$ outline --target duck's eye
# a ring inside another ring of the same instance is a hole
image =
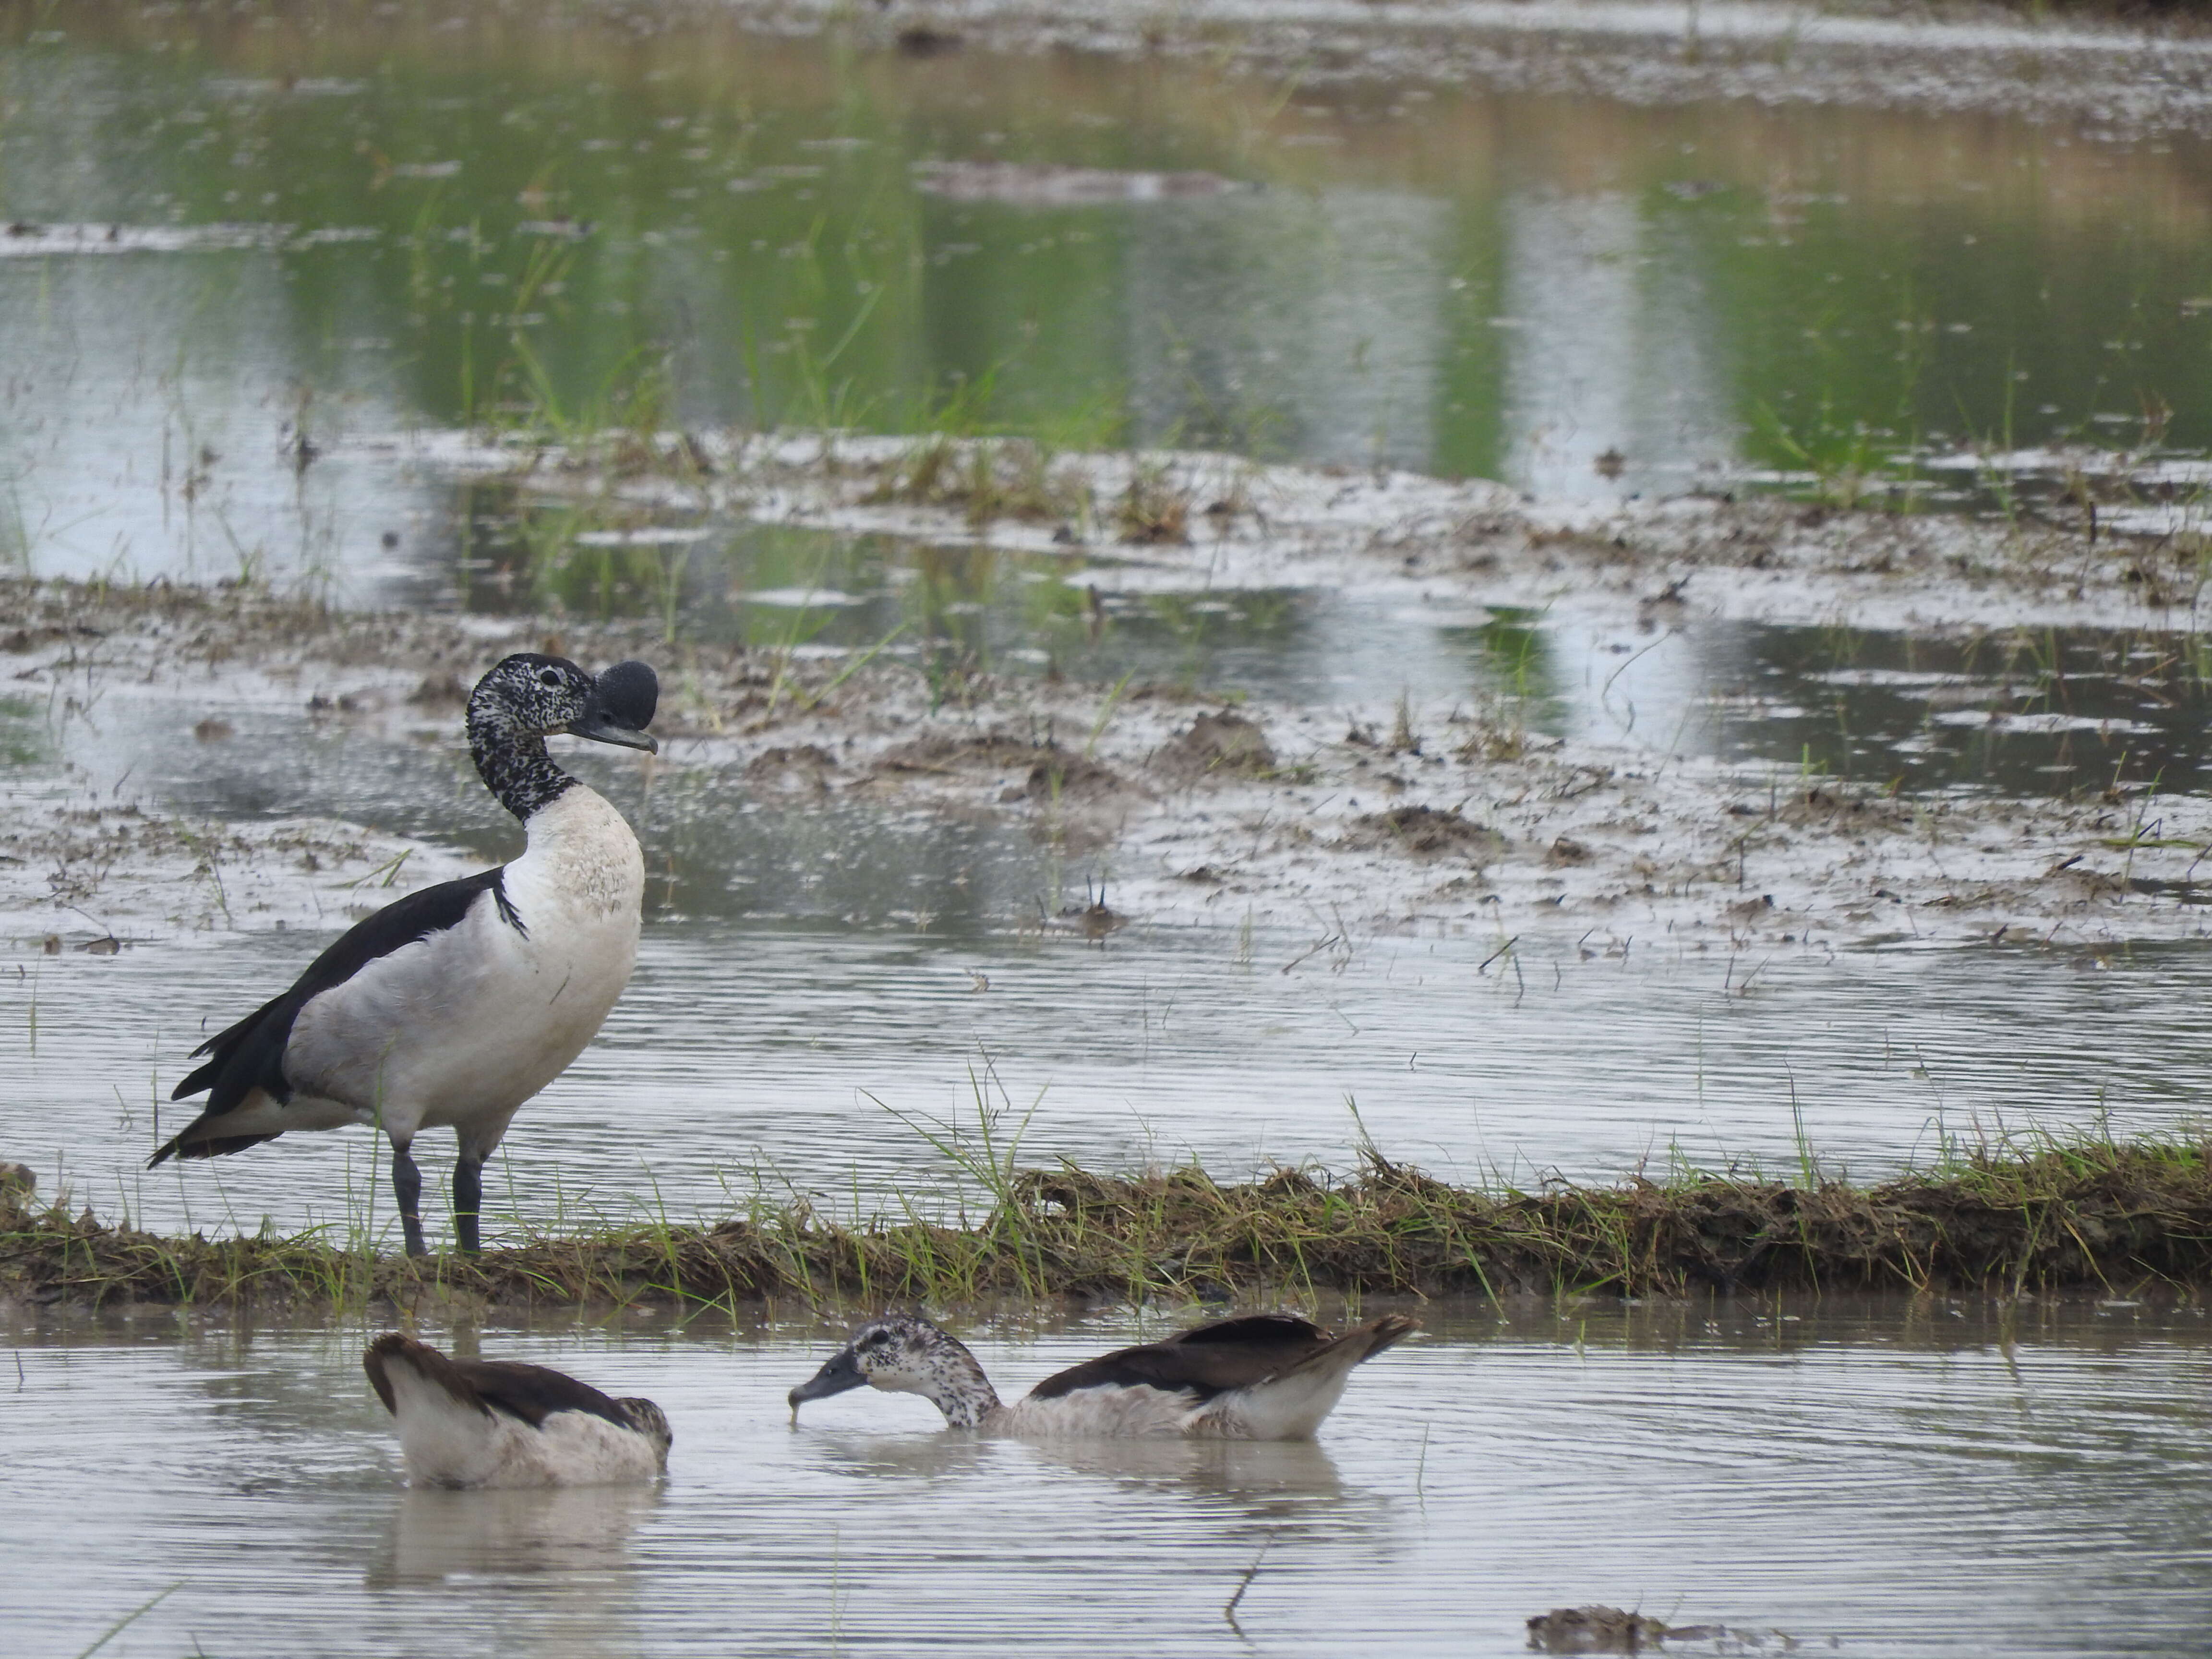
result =
[[[560,677],[556,671],[549,668],[540,672],[538,678],[540,684],[549,689],[557,688],[560,683]]]

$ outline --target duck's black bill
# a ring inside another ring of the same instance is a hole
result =
[[[866,1380],[860,1370],[854,1352],[848,1347],[825,1363],[812,1378],[790,1390],[787,1401],[794,1413],[803,1403],[830,1397],[866,1385]]]
[[[597,677],[592,696],[583,712],[567,727],[568,734],[591,740],[658,753],[658,742],[642,728],[649,725],[657,708],[658,683],[654,672],[643,662],[627,661],[615,665]]]

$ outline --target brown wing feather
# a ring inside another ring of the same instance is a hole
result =
[[[1200,1326],[1157,1343],[1126,1348],[1070,1368],[1039,1383],[1030,1396],[1042,1400],[1100,1386],[1147,1386],[1169,1391],[1188,1390],[1201,1401],[1224,1392],[1250,1387],[1292,1369],[1332,1347],[1339,1340],[1309,1322],[1285,1316],[1253,1316]]]

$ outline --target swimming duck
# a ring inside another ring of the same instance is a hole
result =
[[[1400,1341],[1418,1328],[1411,1319],[1388,1315],[1334,1336],[1303,1318],[1262,1314],[1196,1327],[1163,1341],[1121,1349],[1058,1373],[1011,1405],[1003,1403],[969,1349],[924,1317],[901,1315],[872,1322],[787,1397],[795,1423],[800,1405],[863,1386],[921,1395],[939,1407],[949,1426],[1018,1437],[1176,1436],[1253,1440],[1310,1439],[1337,1401],[1353,1367]]]
[[[420,1212],[421,1177],[410,1146],[423,1128],[453,1127],[459,1141],[452,1195],[455,1229],[462,1252],[478,1251],[482,1167],[520,1107],[565,1070],[596,1032],[629,978],[637,952],[643,884],[641,851],[628,823],[605,799],[553,764],[544,739],[559,732],[651,752],[658,679],[645,663],[620,662],[596,677],[562,658],[520,653],[501,660],[474,688],[465,715],[471,754],[483,784],[526,827],[526,851],[505,866],[413,893],[365,919],[322,953],[289,989],[193,1051],[210,1059],[175,1085],[173,1100],[210,1091],[202,1114],[157,1151],[149,1162],[228,1156],[289,1132],[366,1124],[380,1127],[392,1145],[392,1182],[410,1255],[426,1255]]]
[[[453,1488],[507,1488],[623,1484],[653,1480],[664,1472],[672,1437],[664,1413],[648,1399],[613,1399],[558,1370],[518,1362],[457,1359],[401,1333],[379,1336],[362,1358],[370,1384],[394,1420],[414,1484]]]

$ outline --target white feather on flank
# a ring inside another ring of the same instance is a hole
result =
[[[1291,1440],[1311,1438],[1341,1398],[1356,1360],[1347,1358],[1340,1365],[1318,1365],[1291,1372],[1269,1382],[1219,1395],[1198,1409],[1186,1434],[1250,1440]]]
[[[1019,1438],[1191,1437],[1200,1432],[1195,1425],[1206,1408],[1194,1406],[1188,1392],[1109,1384],[1043,1400],[1025,1398],[988,1410],[976,1427],[983,1434]]]
[[[1081,1436],[1128,1437],[1164,1435],[1241,1440],[1294,1440],[1311,1438],[1341,1397],[1356,1359],[1346,1357],[1337,1364],[1316,1364],[1195,1404],[1191,1392],[1125,1384],[1106,1384],[1046,1398],[1026,1397],[986,1413],[979,1427],[983,1433],[1034,1438]]]

